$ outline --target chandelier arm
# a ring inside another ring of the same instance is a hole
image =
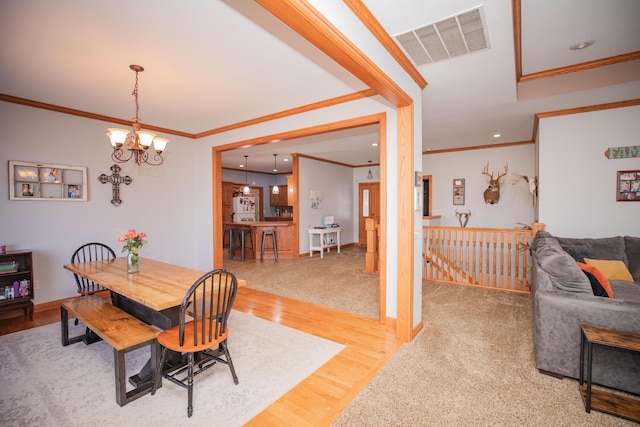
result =
[[[121,146],[118,148],[114,148],[114,149],[111,156],[114,161],[118,163],[124,163],[130,160],[133,156],[133,151],[129,150],[129,156],[125,158],[124,155],[125,155],[124,151]]]

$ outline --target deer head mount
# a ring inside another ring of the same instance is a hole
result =
[[[462,228],[466,227],[468,221],[470,216],[471,216],[471,212],[472,211],[468,210],[465,212],[460,212],[457,210],[455,210],[455,214],[458,218],[460,225]]]
[[[499,200],[500,194],[500,179],[504,177],[508,172],[508,162],[505,165],[504,173],[500,174],[500,172],[494,180],[493,173],[489,174],[488,171],[489,162],[488,161],[482,173],[483,174],[489,176],[489,184],[488,188],[484,191],[484,195],[485,203],[490,204],[497,204]]]
[[[535,207],[537,204],[537,177],[530,178],[527,176],[513,173],[514,177],[511,184],[516,185],[520,180],[524,180],[527,184],[533,199],[533,206]]]

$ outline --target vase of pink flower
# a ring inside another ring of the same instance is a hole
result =
[[[125,243],[122,249],[122,252],[128,252],[127,259],[127,269],[128,273],[135,273],[139,272],[139,264],[138,253],[140,247],[147,243],[145,239],[147,235],[143,232],[137,233],[134,229],[130,229],[126,234],[118,238],[119,241]]]

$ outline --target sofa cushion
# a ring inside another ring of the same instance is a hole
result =
[[[625,239],[621,236],[616,237],[600,238],[573,238],[555,237],[561,245],[568,246],[574,246],[585,245],[589,246],[595,256],[589,258],[595,259],[620,260],[628,266],[628,261],[625,248]]]
[[[578,262],[584,263],[584,258],[596,258],[595,254],[592,248],[587,243],[579,245],[561,245],[562,249],[564,250]]]
[[[602,296],[610,298],[613,298],[613,292],[611,286],[609,282],[605,276],[597,267],[589,265],[584,263],[578,262],[577,264],[582,270],[589,280],[593,290],[594,295],[598,296]]]
[[[633,278],[628,270],[626,266],[622,261],[616,260],[600,260],[585,258],[585,264],[594,266],[603,273],[606,278],[610,280],[620,280],[633,282]]]
[[[625,249],[627,257],[629,270],[635,281],[640,283],[640,237],[624,236],[625,245]]]
[[[610,283],[612,290],[615,295],[615,300],[640,303],[640,283],[633,282],[612,280]],[[636,309],[636,310],[633,314],[635,317],[635,324],[640,326],[640,311]]]
[[[577,293],[583,293],[593,295],[593,291],[590,283],[587,277],[577,265],[575,260],[561,248],[559,243],[552,238],[550,239],[545,239],[545,244],[540,244],[536,245],[536,255],[541,268],[548,274],[554,288],[565,291]],[[538,240],[538,235],[535,239]]]

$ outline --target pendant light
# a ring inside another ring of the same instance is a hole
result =
[[[274,174],[274,185],[272,189],[272,194],[276,195],[279,194],[279,188],[277,185],[277,177],[275,173]],[[274,158],[274,167],[273,172],[277,172],[277,166],[276,164],[277,154],[273,154]]]
[[[366,180],[370,180],[374,178],[373,177],[371,169],[371,165],[372,161],[370,160],[367,162],[370,164],[368,173],[366,178],[368,179]]]
[[[248,195],[250,193],[250,189],[248,185],[248,155],[244,155],[245,159],[245,185],[242,192],[243,192],[244,195]]]

